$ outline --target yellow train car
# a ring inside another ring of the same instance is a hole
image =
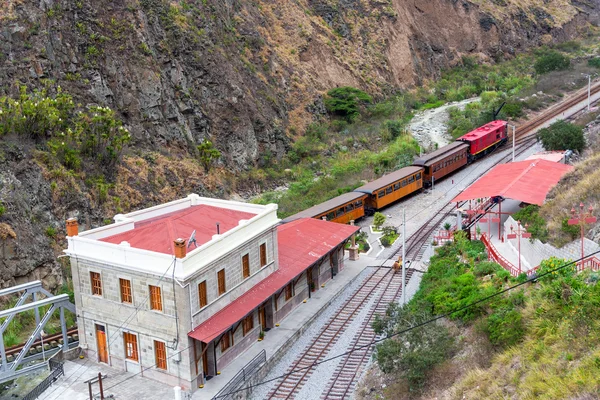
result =
[[[354,192],[364,193],[370,196],[367,199],[367,207],[378,210],[394,202],[419,190],[423,187],[423,175],[424,167],[410,166],[393,172],[354,190]]]
[[[365,215],[365,200],[369,197],[365,193],[349,192],[336,197],[332,199],[286,218],[281,222],[286,223],[302,218],[308,218],[325,219],[329,221],[347,224],[352,220],[357,220]]]

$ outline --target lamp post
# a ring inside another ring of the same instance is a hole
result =
[[[593,209],[591,204],[586,213],[584,209],[584,204],[580,202],[579,211],[578,211],[573,207],[571,210],[572,218],[568,220],[568,225],[580,225],[581,241],[581,261],[582,265],[585,255],[584,247],[585,229],[585,225],[597,222],[597,218],[593,216]]]
[[[515,136],[516,126],[514,125],[508,124],[512,129],[512,162],[516,161],[515,160]]]
[[[520,221],[517,221],[517,227],[516,232],[511,224],[510,231],[511,229],[511,234],[507,234],[507,239],[518,239],[518,274],[521,275],[521,253],[520,244],[521,238],[531,238],[531,233],[526,232],[528,227],[527,222],[524,227],[522,227]]]

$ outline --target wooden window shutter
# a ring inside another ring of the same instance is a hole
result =
[[[263,267],[266,265],[267,265],[267,252],[266,243],[264,243],[260,245],[260,266]]]
[[[242,257],[243,277],[244,278],[248,278],[250,275],[250,271],[249,256],[250,255],[246,254]]]
[[[198,288],[199,294],[199,303],[200,309],[208,304],[207,297],[207,288],[206,281],[204,281],[199,284]]]
[[[167,366],[166,347],[164,342],[156,341],[154,341],[155,355],[155,360],[156,368],[166,370]]]
[[[226,292],[225,271],[223,268],[222,270],[218,271],[218,287],[219,295],[221,295],[225,293]]]
[[[123,303],[127,303],[131,304],[132,303],[131,282],[130,280],[124,279],[119,279],[120,284],[121,300]]]
[[[90,272],[91,286],[93,296],[94,295],[102,296],[102,286],[100,273],[94,272]]]
[[[163,310],[162,303],[161,292],[161,288],[157,286],[154,286],[150,285],[149,288],[150,291],[151,307],[152,310],[162,311]]]

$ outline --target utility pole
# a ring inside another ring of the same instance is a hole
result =
[[[580,203],[579,212],[576,211],[574,207],[571,210],[572,218],[568,220],[568,225],[580,225],[581,241],[581,260],[582,266],[585,255],[584,247],[585,229],[585,225],[597,222],[597,218],[593,216],[593,209],[591,204],[586,213],[585,211],[583,203]]]
[[[513,139],[512,144],[512,162],[516,161],[515,160],[515,127],[516,129],[515,125],[512,125]]]
[[[403,218],[403,222],[402,227],[403,225],[402,234],[403,239],[402,246],[402,297],[403,307],[406,303],[406,287],[405,282],[406,272],[405,267],[406,269],[406,262],[405,258],[406,254],[406,226],[405,211],[404,207],[402,211]]]
[[[591,75],[588,75],[588,103],[587,108],[588,112],[590,111],[590,107],[591,93]]]
[[[527,232],[528,224],[526,223],[523,230],[520,221],[517,221],[517,228],[516,232],[511,224],[510,230],[511,229],[511,234],[507,234],[507,239],[513,239],[518,238],[518,274],[520,275],[522,270],[521,265],[521,250],[520,246],[521,238],[530,238],[532,234]],[[513,231],[516,233],[512,233]]]

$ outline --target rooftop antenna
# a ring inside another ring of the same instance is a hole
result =
[[[196,230],[193,230],[188,241],[188,246],[187,244],[188,249],[190,247],[193,242],[196,248],[197,246],[196,237]]]

